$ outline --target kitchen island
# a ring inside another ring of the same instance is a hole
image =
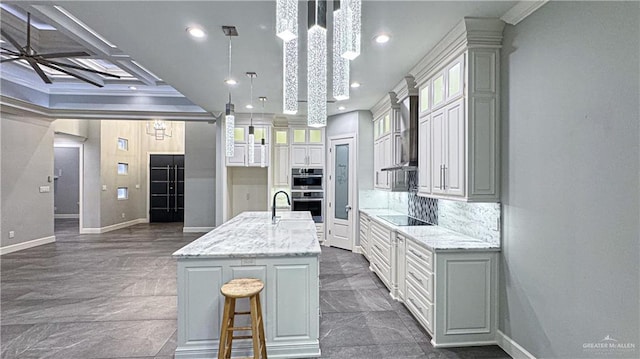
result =
[[[175,358],[217,358],[224,301],[219,288],[233,278],[258,278],[266,284],[261,297],[268,355],[272,358],[320,357],[319,338],[319,280],[318,276],[320,248],[314,223],[309,212],[282,212],[278,224],[272,224],[271,212],[244,212],[173,253],[177,261],[178,315],[178,339]],[[233,340],[233,356],[249,356],[251,352],[251,342],[247,340]],[[238,300],[237,311],[248,311],[248,300]],[[249,316],[239,316],[236,320],[236,326],[248,325]]]

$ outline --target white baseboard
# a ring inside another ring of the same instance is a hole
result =
[[[6,246],[0,248],[0,255],[2,255],[22,250],[42,245],[55,242],[56,238],[55,236],[49,236],[24,242]]]
[[[140,218],[137,219],[108,226],[99,228],[81,228],[79,232],[81,234],[97,234],[104,233],[124,228],[134,225],[144,223],[148,223],[147,218]]]
[[[354,253],[361,254],[363,253],[362,248],[361,246],[354,246],[352,252]]]
[[[215,228],[216,227],[183,227],[183,233],[205,233],[209,232]]]
[[[499,330],[498,330],[496,335],[498,344],[505,352],[515,359],[536,359],[535,357],[515,341]]]
[[[54,218],[57,219],[79,219],[79,214],[54,214]]]

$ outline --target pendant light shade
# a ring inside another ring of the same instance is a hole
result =
[[[298,37],[298,0],[276,0],[276,35],[285,42],[288,42]]]
[[[339,101],[349,99],[349,83],[350,79],[349,68],[349,59],[342,57],[342,51],[346,48],[345,44],[348,30],[348,22],[346,17],[347,11],[340,7],[340,1],[334,1],[333,24],[333,49],[332,53],[333,61],[333,79],[332,83],[333,97]]]
[[[298,51],[299,53],[298,44],[298,39],[294,39],[283,44],[283,114],[296,114],[298,110]]]
[[[360,55],[361,43],[361,7],[362,5],[361,0],[341,0],[341,8],[345,10],[345,15],[347,22],[347,29],[342,55],[346,59],[352,60],[356,58]]]
[[[308,70],[307,68],[308,125],[312,127],[319,127],[326,126],[326,121],[327,111],[326,107],[327,93],[327,42],[326,19],[326,1],[317,0],[308,2],[308,20],[307,57]]]
[[[233,157],[235,152],[234,134],[235,130],[235,108],[231,100],[231,88],[229,87],[229,100],[225,108],[225,153],[227,157]],[[237,29],[233,26],[223,26],[222,28],[224,33],[229,39],[229,57],[228,68],[229,70],[227,79],[225,81],[229,86],[236,83],[231,77],[232,49],[231,40],[232,36],[238,36]]]
[[[250,122],[248,140],[249,145],[248,152],[248,161],[245,165],[250,165],[255,163],[255,129],[253,125],[253,79],[257,77],[257,74],[254,72],[247,72],[246,74],[250,79],[250,107],[251,111],[250,118]]]

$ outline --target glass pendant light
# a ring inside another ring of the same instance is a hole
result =
[[[249,159],[247,165],[254,164],[255,162],[255,129],[253,125],[253,79],[258,75],[254,72],[247,72],[246,74],[250,79],[250,108],[251,110],[250,115],[249,138],[248,140],[249,144],[249,153],[248,155]]]
[[[348,30],[349,32],[347,17],[347,9],[341,8],[341,1],[334,1],[333,22],[333,79],[332,83],[333,89],[333,97],[338,101],[349,99],[349,83],[350,79],[349,68],[349,60],[341,55],[342,51],[345,47],[345,43]]]
[[[262,136],[260,150],[261,155],[260,162],[260,167],[266,167],[266,147],[264,135],[265,131],[262,131]],[[266,100],[267,102],[267,97],[259,97],[259,99],[262,103],[262,115],[263,121],[265,116],[264,115],[265,111],[264,110]]]
[[[327,96],[327,42],[326,19],[326,2],[321,0],[308,1],[308,12],[307,53],[308,59],[307,63],[308,109],[308,115],[307,122],[309,127],[321,127],[326,126],[326,122],[327,110],[326,106]]]
[[[361,0],[341,0],[341,4],[340,7],[345,10],[345,15],[347,22],[348,31],[346,33],[342,56],[352,61],[360,55],[361,41],[361,8],[362,4]]]
[[[276,35],[285,42],[288,42],[297,38],[298,34],[298,24],[297,20],[298,14],[298,0],[276,0]]]
[[[235,147],[234,139],[235,125],[235,115],[234,106],[231,100],[231,87],[229,86],[229,101],[225,107],[225,150],[226,157],[234,157]],[[228,62],[229,75],[225,81],[226,85],[232,85],[236,83],[231,77],[231,66],[232,52],[231,37],[238,35],[236,28],[233,26],[222,26],[225,35],[229,37],[229,64]]]

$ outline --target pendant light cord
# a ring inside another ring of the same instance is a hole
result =
[[[252,127],[253,123],[253,121],[252,123],[253,117],[253,81],[254,75],[251,76],[250,85],[250,107],[251,105],[250,111],[251,109],[250,116],[250,123]]]

